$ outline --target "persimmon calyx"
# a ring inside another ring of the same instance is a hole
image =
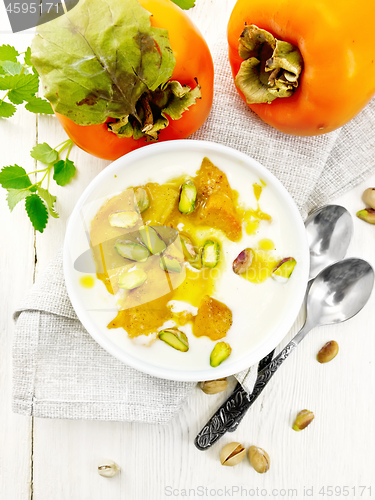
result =
[[[143,94],[138,101],[136,106],[137,116],[129,115],[125,116],[107,124],[108,129],[114,133],[119,137],[132,137],[137,140],[143,137],[151,141],[156,141],[161,130],[167,127],[169,123],[169,119],[176,120],[180,119],[182,115],[188,108],[196,103],[196,100],[201,98],[201,88],[197,81],[197,86],[192,89],[188,85],[183,86],[177,81],[169,81],[160,86],[154,91],[150,91]]]
[[[303,69],[303,58],[298,48],[287,42],[274,38],[272,34],[254,25],[250,25],[245,27],[239,39],[239,54],[243,61],[235,79],[236,86],[244,95],[248,104],[261,103],[269,103],[278,98],[291,97],[298,86],[300,75]]]

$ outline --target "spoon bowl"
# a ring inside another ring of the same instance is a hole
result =
[[[326,267],[344,258],[353,235],[353,223],[351,215],[344,207],[337,205],[327,205],[312,212],[306,220],[305,224],[310,252],[310,274],[309,279],[313,279]]]
[[[348,320],[359,312],[365,305],[369,299],[374,285],[374,271],[368,262],[357,258],[350,258],[334,264],[323,270],[314,281],[310,289],[307,300],[307,323],[310,328],[321,325],[326,325],[338,323]]]

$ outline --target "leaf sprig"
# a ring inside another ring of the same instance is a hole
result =
[[[60,217],[55,208],[56,196],[52,195],[49,190],[50,177],[53,169],[53,178],[58,185],[63,186],[69,183],[74,176],[76,171],[73,161],[69,160],[69,155],[73,145],[72,141],[69,139],[52,149],[47,143],[37,144],[30,152],[31,157],[44,164],[46,168],[27,173],[25,169],[17,165],[3,167],[0,173],[0,185],[8,191],[7,200],[10,211],[12,211],[19,202],[25,199],[25,208],[28,216],[35,230],[43,233],[48,221],[49,215],[55,218]],[[42,174],[42,178],[32,184],[30,177],[31,174]],[[65,149],[67,152],[66,157],[62,160],[61,155]],[[48,185],[44,189],[42,185],[46,179]]]
[[[0,95],[0,118],[8,118],[14,115],[16,110],[16,106],[26,102],[25,107],[28,111],[35,113],[53,114],[52,107],[48,101],[36,96],[39,86],[39,76],[36,70],[32,65],[31,60],[31,50],[29,46],[25,53],[19,53],[15,48],[10,45],[0,45]],[[19,62],[19,58],[24,54],[23,62]]]

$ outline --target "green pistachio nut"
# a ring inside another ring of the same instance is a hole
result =
[[[189,344],[187,336],[182,332],[176,328],[171,328],[160,331],[158,335],[159,339],[166,343],[168,345],[179,351],[183,352],[187,352],[189,349]]]
[[[202,265],[201,264],[201,258],[199,254],[195,249],[193,244],[190,238],[185,235],[180,235],[180,238],[182,250],[185,258],[189,263],[191,266],[197,269],[201,269]]]
[[[136,288],[140,286],[145,282],[147,278],[147,274],[143,270],[139,269],[140,270],[135,270],[124,273],[120,275],[118,282],[118,286],[123,289],[131,290]]]
[[[156,255],[160,254],[167,249],[165,242],[161,239],[159,235],[155,229],[149,226],[141,226],[139,229],[140,236],[144,244],[152,254]]]
[[[108,217],[109,224],[113,227],[125,228],[129,228],[134,227],[139,219],[139,214],[135,211],[120,211],[110,214]]]
[[[182,269],[181,263],[175,258],[172,258],[168,256],[165,255],[161,257],[159,264],[162,269],[169,272],[180,273],[181,273]]]
[[[292,274],[294,269],[297,262],[293,257],[288,257],[290,258],[285,258],[280,261],[272,272],[271,275],[274,280],[282,283],[286,283],[289,279]]]
[[[313,421],[314,417],[314,413],[306,409],[301,411],[300,411],[297,416],[293,425],[293,430],[297,431],[297,432],[302,430],[304,429]]]
[[[229,344],[225,342],[218,342],[215,346],[211,353],[210,358],[210,365],[213,367],[217,367],[230,356],[232,350]]]
[[[220,247],[218,242],[211,240],[207,240],[204,245],[202,252],[202,262],[203,266],[210,268],[215,268],[219,261],[220,251]]]
[[[233,266],[232,266],[234,273],[238,274],[239,275],[246,273],[250,267],[252,263],[254,257],[254,253],[252,249],[250,248],[245,248],[237,257],[233,262]]]
[[[129,241],[117,241],[114,246],[118,254],[123,257],[130,260],[140,262],[145,262],[150,254],[149,250],[144,246],[140,244]]]
[[[193,212],[195,208],[195,206],[197,195],[197,190],[192,180],[188,180],[182,185],[179,202],[179,211],[184,214],[189,214]]]
[[[370,224],[375,224],[375,209],[370,208],[366,208],[357,212],[357,217],[366,222]]]
[[[138,188],[135,192],[135,199],[139,212],[142,213],[148,209],[150,205],[150,200],[146,190],[142,188]]]

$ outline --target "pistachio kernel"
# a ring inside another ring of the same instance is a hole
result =
[[[292,257],[288,257],[283,259],[277,264],[275,268],[272,272],[271,275],[274,280],[280,283],[286,283],[289,279],[292,274],[296,264],[296,260]]]
[[[252,263],[254,256],[252,249],[248,248],[246,248],[241,252],[233,262],[233,269],[234,273],[239,275],[245,273],[250,267]]]
[[[200,387],[203,392],[210,395],[220,393],[224,391],[227,387],[228,383],[226,378],[222,378],[216,380],[200,382]]]
[[[240,443],[236,442],[231,442],[233,443],[229,443],[223,447],[220,453],[220,460],[222,465],[227,466],[234,466],[241,462],[245,456],[246,450]]]
[[[232,350],[229,344],[224,342],[218,342],[214,347],[211,353],[210,358],[210,364],[213,368],[218,366],[230,356]]]
[[[321,348],[317,355],[317,360],[321,363],[326,363],[334,359],[336,355],[337,355],[339,351],[339,347],[337,342],[335,341],[329,341]]]
[[[367,208],[357,212],[357,217],[366,222],[371,224],[375,224],[375,209],[371,208]]]
[[[267,452],[261,448],[252,445],[249,449],[248,454],[250,462],[256,472],[260,473],[264,473],[268,471],[270,467],[270,458]]]
[[[181,331],[176,328],[170,328],[159,331],[158,336],[160,340],[161,340],[173,348],[182,352],[187,352],[189,349],[189,344],[188,339],[185,333]]]
[[[300,411],[297,416],[293,425],[293,430],[298,431],[300,431],[304,429],[313,421],[314,417],[314,413],[306,409]]]
[[[375,209],[375,188],[369,188],[365,190],[363,194],[363,200],[367,206],[372,207],[370,208]]]
[[[113,227],[126,228],[130,228],[135,226],[139,219],[139,214],[135,211],[119,211],[117,212],[111,213],[108,217],[109,224]]]
[[[139,211],[139,213],[142,213],[148,209],[150,205],[150,202],[149,197],[145,189],[141,188],[139,188],[135,191],[135,195],[136,207]]]

